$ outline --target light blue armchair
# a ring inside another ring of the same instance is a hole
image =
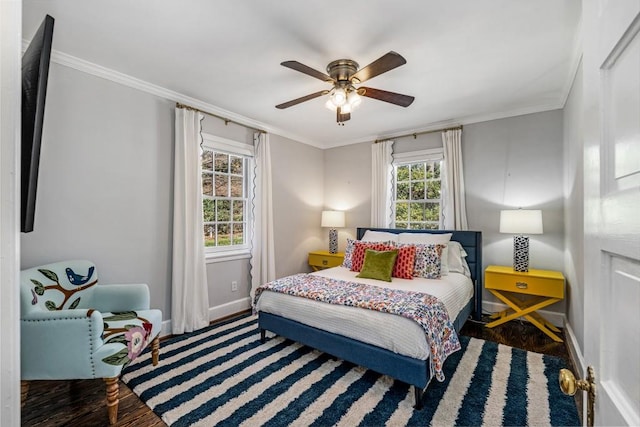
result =
[[[107,408],[110,423],[114,425],[117,419],[119,389],[118,382],[121,371],[151,343],[153,366],[159,362],[159,334],[161,329],[162,315],[161,310],[149,309],[150,298],[147,284],[98,285],[98,275],[95,265],[90,261],[76,260],[59,262],[21,271],[21,391],[23,404],[27,397],[29,380],[63,380],[103,378],[106,383]]]

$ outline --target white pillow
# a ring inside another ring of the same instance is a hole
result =
[[[463,274],[470,276],[470,272],[467,264],[464,258],[468,255],[460,243],[455,241],[452,241],[447,244],[448,255],[447,258],[447,264],[448,272],[451,272]]]
[[[452,233],[442,233],[438,234],[434,233],[400,233],[398,236],[398,243],[413,244],[446,244],[451,240]]]
[[[381,232],[377,231],[367,230],[361,240],[361,241],[374,242],[388,242],[390,241],[394,243],[398,243],[398,234],[394,233],[386,232]]]

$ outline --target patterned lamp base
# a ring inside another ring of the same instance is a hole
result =
[[[338,238],[337,231],[334,227],[329,230],[329,253],[334,254],[338,252]]]
[[[522,272],[529,272],[529,239],[527,236],[519,235],[514,235],[514,252],[513,267],[515,271]]]

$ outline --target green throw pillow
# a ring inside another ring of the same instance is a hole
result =
[[[366,248],[363,266],[360,273],[355,277],[362,278],[367,278],[381,280],[391,282],[392,273],[397,256],[399,250],[382,251],[378,251]]]

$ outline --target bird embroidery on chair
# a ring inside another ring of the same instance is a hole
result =
[[[82,285],[88,282],[93,275],[95,267],[91,266],[85,276],[77,274],[70,268],[66,268],[65,270],[69,283],[73,285],[78,286]]]

